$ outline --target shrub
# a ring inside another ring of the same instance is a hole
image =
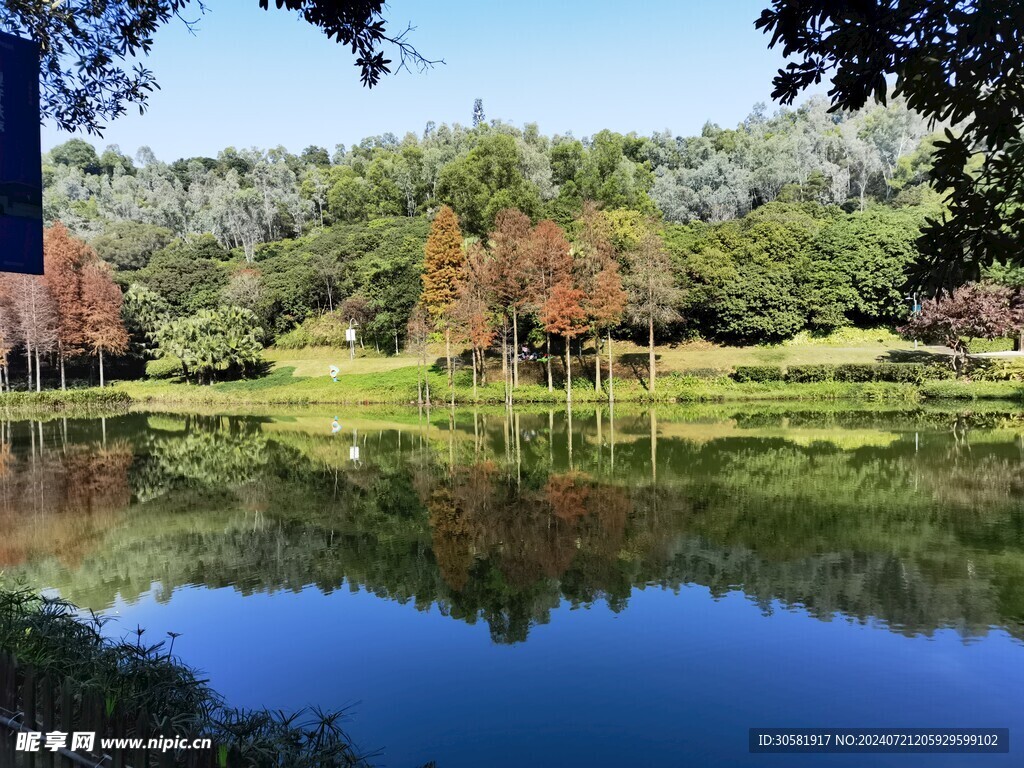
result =
[[[1011,351],[1014,349],[1015,339],[1007,337],[1000,337],[992,339],[978,338],[962,340],[965,345],[969,347],[971,353],[1000,352]]]
[[[811,365],[793,366],[788,368],[785,379],[788,383],[812,383],[832,381],[835,380],[835,374],[836,366],[824,364]]]
[[[181,375],[182,371],[181,360],[175,356],[171,355],[164,356],[147,362],[146,367],[146,376],[150,378],[159,379],[166,379]]]
[[[842,364],[835,367],[834,380],[841,382],[864,383],[880,380],[877,377],[877,366],[873,364]]]
[[[760,365],[762,366],[737,366],[733,373],[733,378],[738,382],[758,382],[758,383],[783,381],[785,378],[783,370],[780,366]]]
[[[1014,359],[990,358],[992,359],[973,360],[970,372],[970,379],[980,381],[1024,381],[1024,363]]]
[[[875,381],[886,382],[919,384],[924,382],[927,376],[927,369],[925,365],[920,363],[884,363],[875,367]]]

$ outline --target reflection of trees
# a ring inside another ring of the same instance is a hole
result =
[[[826,620],[839,613],[914,634],[952,625],[969,636],[1000,625],[1024,637],[1024,507],[1020,447],[1012,435],[974,431],[967,450],[944,429],[891,435],[893,439],[804,443],[785,439],[773,423],[767,435],[748,433],[696,441],[671,437],[672,420],[659,419],[655,452],[649,418],[616,414],[616,436],[576,413],[573,420],[575,472],[569,469],[567,422],[544,413],[511,421],[473,418],[464,441],[445,429],[402,436],[397,430],[377,432],[358,466],[348,461],[348,441],[297,431],[266,433],[258,425],[192,421],[179,429],[139,435],[130,479],[140,503],[71,564],[41,557],[45,544],[12,556],[36,582],[60,586],[71,598],[102,607],[118,592],[131,599],[159,580],[166,594],[179,584],[234,585],[243,592],[357,585],[385,598],[436,606],[455,619],[487,622],[496,641],[521,641],[563,600],[582,605],[602,600],[621,611],[635,586],[701,584],[717,595],[739,588],[767,611],[780,602]],[[72,446],[64,458],[7,461],[11,498],[31,495],[41,483],[71,519],[126,505],[125,475],[132,456],[125,443],[123,467],[91,445]],[[73,489],[55,483],[45,461],[58,462],[62,478],[85,472]],[[93,487],[89,479],[121,472],[122,486]],[[616,441],[615,474],[601,456],[606,437]],[[75,469],[75,460],[93,461],[90,471]]]
[[[62,423],[22,423],[15,425],[4,424],[0,432],[5,439],[0,448],[0,569],[52,552],[65,564],[75,565],[111,525],[115,525],[131,500],[128,472],[133,460],[133,450],[127,441],[116,439],[105,443],[67,443]],[[17,450],[12,444],[17,439]]]
[[[227,489],[244,485],[258,476],[266,464],[266,438],[258,432],[215,429],[198,429],[181,436],[152,438],[146,441],[146,452],[133,476],[133,487],[138,498],[144,502],[173,490],[188,487],[192,488]]]

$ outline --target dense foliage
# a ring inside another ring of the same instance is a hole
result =
[[[951,217],[934,221],[926,230],[927,279],[948,283],[962,282],[964,274],[976,276],[978,267],[998,262],[1020,263],[1024,234],[1024,139],[1024,120],[1019,73],[1023,63],[1024,5],[1016,0],[890,0],[886,2],[835,2],[831,0],[774,0],[757,23],[792,60],[776,77],[774,97],[790,104],[802,90],[827,78],[831,81],[830,98],[836,109],[861,109],[871,98],[885,103],[890,91],[924,116],[952,124],[936,147],[931,174],[936,188],[949,195]]]

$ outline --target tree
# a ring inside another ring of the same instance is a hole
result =
[[[431,331],[430,316],[422,303],[417,303],[408,321],[406,339],[409,350],[415,354],[417,359],[417,372],[418,404],[426,403],[430,407],[430,393],[429,380],[427,376],[427,360],[428,344]]]
[[[43,116],[54,120],[61,129],[71,132],[79,128],[99,135],[107,122],[123,115],[128,104],[145,110],[150,93],[158,87],[154,75],[141,64],[129,64],[150,52],[154,33],[174,18],[182,19],[191,7],[204,11],[203,3],[186,0],[112,0],[100,3],[89,0],[6,0],[0,7],[0,29],[37,41],[41,48],[41,96]],[[352,49],[364,86],[372,88],[392,68],[382,49],[391,45],[398,53],[398,70],[413,64],[422,70],[435,63],[421,56],[406,40],[408,29],[396,35],[388,32],[382,13],[385,3],[373,0],[273,0],[277,8],[296,12],[304,21],[320,29],[328,37]],[[259,7],[269,9],[269,0],[259,0]],[[183,22],[191,28],[194,22]]]
[[[85,319],[83,313],[82,275],[85,265],[97,261],[96,253],[84,243],[71,237],[66,227],[58,223],[44,231],[44,271],[43,282],[52,300],[56,316],[55,338],[60,370],[61,389],[66,389],[65,363],[68,358],[80,352],[84,341]]]
[[[531,288],[530,239],[531,229],[529,217],[516,209],[507,209],[499,212],[495,218],[495,228],[488,235],[491,258],[489,266],[490,286],[494,298],[501,310],[503,322],[502,345],[502,371],[507,374],[507,334],[508,318],[511,317],[512,344],[511,390],[519,385],[519,312],[527,305],[532,293]]]
[[[609,219],[601,213],[593,202],[586,202],[584,206],[582,215],[576,226],[577,232],[574,241],[574,266],[579,284],[588,297],[586,304],[591,321],[590,326],[594,334],[595,370],[594,380],[595,392],[600,391],[600,332],[608,327],[615,312],[613,307],[599,307],[593,303],[596,298],[598,276],[611,268],[615,261],[615,247],[612,241],[613,232]],[[615,297],[607,293],[602,299],[615,301]],[[603,315],[607,313],[609,317],[598,320],[595,313]]]
[[[122,354],[128,350],[129,337],[122,318],[123,295],[120,288],[113,282],[110,267],[103,262],[93,261],[84,266],[82,274],[82,316],[84,321],[83,332],[85,345],[98,357],[100,387],[105,387],[104,362],[104,352],[116,355]]]
[[[642,238],[638,246],[627,254],[629,269],[627,284],[629,295],[628,312],[633,321],[647,326],[649,347],[649,392],[653,395],[655,391],[656,369],[654,337],[656,327],[679,319],[678,307],[683,299],[682,291],[676,287],[672,267],[661,237],[651,231]]]
[[[541,320],[546,332],[562,336],[565,341],[566,392],[567,402],[571,402],[572,396],[571,369],[571,340],[587,331],[586,312],[583,306],[584,292],[574,286],[568,278],[556,284],[542,309]]]
[[[156,336],[160,355],[177,357],[181,362],[183,375],[187,379],[193,374],[199,384],[212,383],[219,371],[246,373],[262,361],[260,337],[262,333],[256,322],[257,318],[251,311],[238,307],[221,307],[214,310],[201,310],[195,314],[170,320],[158,329]]]
[[[474,102],[472,120],[473,129],[481,127],[481,125],[485,125],[486,121],[483,105],[483,102],[481,98],[476,98]]]
[[[609,403],[614,400],[613,381],[613,356],[611,331],[622,319],[628,296],[623,286],[617,261],[609,261],[595,278],[593,292],[588,296],[585,307],[592,326],[595,330],[595,339],[601,330],[606,331],[607,337]],[[595,348],[595,355],[599,372],[599,357]]]
[[[133,221],[119,221],[104,230],[103,234],[93,239],[91,244],[101,258],[121,271],[143,269],[149,262],[153,255],[169,245],[173,239],[172,231],[164,227]]]
[[[456,214],[449,206],[442,206],[435,216],[425,248],[422,301],[436,326],[444,330],[446,347],[446,359],[448,382],[453,402],[454,396],[451,351],[451,311],[458,297],[459,286],[465,267],[465,253],[462,246],[462,236]]]
[[[921,241],[931,279],[950,286],[991,263],[1019,263],[1024,252],[1024,139],[1024,110],[1020,109],[1019,73],[1024,64],[1024,48],[1019,41],[1024,22],[1024,4],[991,0],[893,0],[889,2],[837,3],[830,0],[773,0],[755,25],[771,36],[771,46],[782,45],[785,56],[796,58],[775,76],[773,97],[790,104],[806,88],[828,78],[833,111],[861,109],[871,98],[884,104],[890,95],[905,98],[908,106],[930,120],[952,124],[936,147],[931,175],[934,188],[948,195],[950,216],[930,222]],[[975,173],[967,169],[973,155],[982,154],[983,162]]]
[[[571,247],[561,227],[549,220],[543,220],[536,225],[531,233],[530,254],[529,259],[533,276],[534,311],[540,314],[555,287],[570,278],[572,267]],[[551,357],[551,333],[545,329],[546,352],[545,356],[548,390],[553,392],[553,379]]]
[[[1006,286],[981,283],[970,283],[924,302],[920,312],[913,315],[899,331],[906,336],[924,341],[941,343],[953,350],[951,361],[954,371],[961,371],[966,361],[972,339],[991,339],[1007,336],[1018,331],[1024,324],[1024,309],[1015,302],[1014,290]]]
[[[486,371],[484,354],[494,341],[495,327],[493,315],[494,296],[489,278],[491,267],[486,250],[478,243],[474,243],[469,246],[465,273],[460,285],[459,297],[453,312],[471,346],[473,362],[473,382],[474,400],[476,399],[478,378],[486,386]]]
[[[466,230],[470,233],[482,236],[494,226],[496,214],[505,209],[517,209],[532,217],[537,215],[541,208],[540,194],[536,186],[526,179],[521,170],[522,156],[514,138],[510,135],[491,133],[482,137],[466,155],[455,159],[444,166],[438,177],[436,193],[437,199],[450,205],[457,211]]]
[[[58,311],[52,296],[41,277],[24,275],[14,275],[11,280],[10,294],[13,311],[25,349],[28,372],[28,385],[31,390],[34,368],[36,391],[41,391],[41,353],[52,351],[56,345],[58,337]]]

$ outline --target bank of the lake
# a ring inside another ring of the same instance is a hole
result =
[[[659,379],[653,396],[640,382],[618,381],[613,385],[616,403],[660,403],[770,401],[883,401],[915,403],[930,400],[993,400],[1024,401],[1024,383],[1013,381],[936,380],[919,383],[865,382],[737,382],[728,377],[704,378],[672,373]],[[291,369],[284,368],[258,379],[218,383],[207,386],[161,381],[138,381],[117,383],[116,390],[129,396],[134,403],[145,406],[186,404],[203,405],[305,405],[414,404],[418,402],[418,376],[415,368],[400,368],[389,371],[343,375],[335,383],[328,377],[296,377]],[[505,391],[501,381],[474,388],[460,374],[453,392],[456,404],[499,404],[505,402]],[[512,402],[519,404],[557,404],[566,402],[566,390],[525,383],[512,392]],[[607,383],[597,391],[591,381],[582,378],[572,386],[573,403],[599,403],[608,401]],[[452,399],[443,373],[432,372],[428,375],[432,402],[439,406]]]

